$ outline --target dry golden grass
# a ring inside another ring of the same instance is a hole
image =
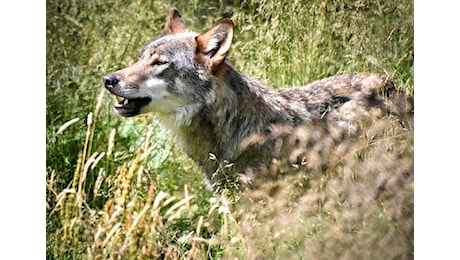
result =
[[[311,150],[298,174],[264,184],[259,190],[247,191],[240,196],[240,224],[246,240],[251,242],[247,246],[247,259],[281,259],[287,257],[311,259],[413,259],[414,241],[414,192],[413,129],[401,128],[399,122],[386,117],[364,127],[364,132],[355,139],[347,140],[339,144],[317,140]]]

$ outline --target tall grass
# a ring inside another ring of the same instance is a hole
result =
[[[47,259],[161,258],[172,259],[214,259],[234,257],[242,259],[257,255],[257,250],[265,250],[266,257],[289,256],[338,257],[379,256],[377,248],[369,253],[365,248],[376,244],[395,245],[386,241],[407,236],[406,240],[396,240],[405,246],[399,256],[411,258],[410,243],[414,239],[411,229],[411,175],[402,183],[403,193],[390,189],[396,196],[387,193],[378,208],[357,207],[355,212],[348,207],[336,209],[338,201],[350,201],[352,197],[360,205],[367,204],[358,197],[366,198],[366,188],[354,185],[339,173],[361,169],[363,174],[377,167],[366,160],[355,161],[356,157],[385,162],[390,172],[410,171],[411,151],[413,143],[412,134],[392,133],[392,128],[383,127],[351,147],[369,147],[353,152],[357,156],[346,157],[331,176],[334,184],[325,189],[328,193],[342,192],[333,196],[323,196],[320,205],[316,197],[323,192],[287,194],[296,198],[296,207],[291,207],[291,220],[296,218],[295,225],[279,217],[287,209],[281,202],[272,204],[273,208],[251,217],[238,215],[238,206],[222,198],[218,199],[203,185],[201,174],[193,163],[176,148],[168,135],[150,115],[123,120],[112,112],[113,99],[103,90],[101,77],[107,73],[134,63],[137,53],[144,43],[161,35],[166,16],[172,6],[177,7],[190,28],[202,32],[224,17],[232,17],[235,23],[235,38],[228,61],[241,71],[265,80],[273,89],[306,84],[316,79],[346,71],[372,71],[390,74],[399,86],[413,93],[413,1],[407,1],[270,1],[212,1],[205,3],[196,0],[188,1],[61,1],[47,0],[47,114],[46,145]],[[386,152],[380,144],[393,151],[400,149],[401,154],[395,157],[376,156]],[[267,203],[255,194],[247,194],[253,201],[241,201],[242,205],[256,201]],[[395,203],[403,203],[402,210],[395,210]],[[308,205],[312,211],[304,210],[299,205]],[[366,225],[357,223],[362,220],[371,221]],[[250,204],[255,209],[265,204]],[[259,240],[252,238],[250,232],[259,236]],[[365,241],[357,246],[356,239]],[[283,227],[277,231],[272,225]]]

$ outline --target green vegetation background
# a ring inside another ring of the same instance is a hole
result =
[[[198,32],[203,32],[224,17],[231,17],[235,24],[235,35],[228,61],[241,71],[266,81],[268,86],[278,88],[305,84],[337,73],[353,71],[370,71],[389,74],[399,86],[413,93],[414,77],[414,22],[412,1],[372,1],[368,0],[324,1],[319,0],[303,1],[221,1],[123,1],[119,0],[71,1],[47,0],[46,41],[46,92],[46,100],[47,258],[64,259],[81,259],[145,254],[163,257],[170,255],[193,258],[202,255],[217,259],[233,241],[200,247],[180,240],[206,222],[207,229],[201,228],[201,238],[212,239],[226,223],[224,214],[211,215],[215,203],[210,192],[204,187],[201,176],[193,164],[174,145],[166,132],[159,127],[151,114],[128,119],[117,116],[111,109],[114,99],[103,90],[102,76],[133,63],[142,45],[161,36],[166,17],[171,7],[177,7],[189,28]],[[129,225],[123,222],[149,201],[149,196],[156,198],[163,193],[179,204],[161,204],[158,208],[160,216],[171,218],[169,209],[175,208],[179,215],[162,227],[157,227],[157,233],[147,233],[148,224]],[[119,202],[113,198],[123,198],[139,209],[132,212],[125,209],[115,218],[122,224],[110,226],[111,216]],[[139,248],[132,242],[127,249],[122,247],[134,232],[138,243],[147,237],[147,241],[156,245],[152,248]],[[62,131],[58,131],[64,124],[73,119],[77,120]],[[88,125],[88,116],[91,112],[93,118]],[[121,184],[132,185],[129,189]],[[146,158],[138,159],[144,153]],[[188,202],[180,204],[183,198]]]

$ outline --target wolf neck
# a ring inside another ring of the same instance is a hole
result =
[[[201,107],[193,116],[189,124],[170,128],[175,136],[178,143],[189,156],[200,164],[207,174],[211,174],[217,168],[216,163],[210,160],[208,155],[212,153],[220,161],[226,160],[231,162],[237,159],[240,153],[239,144],[246,137],[252,134],[267,131],[266,127],[276,119],[283,118],[289,119],[289,115],[276,100],[274,92],[267,89],[258,81],[238,72],[230,66],[224,63],[222,67],[215,74],[212,85],[214,97],[212,102]]]

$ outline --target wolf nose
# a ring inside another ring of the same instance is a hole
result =
[[[110,74],[103,77],[104,84],[106,88],[111,88],[119,82],[118,78],[113,74]]]

